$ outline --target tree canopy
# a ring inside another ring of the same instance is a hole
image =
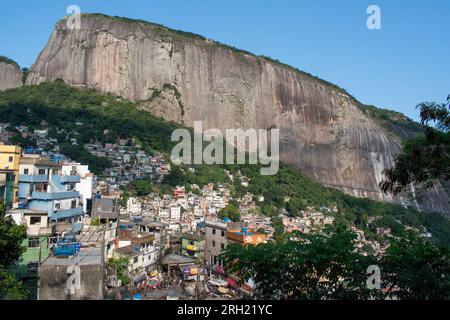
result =
[[[380,183],[380,187],[385,193],[389,192],[396,195],[402,192],[410,185],[419,185],[425,189],[431,189],[439,179],[449,180],[450,174],[450,94],[445,102],[440,104],[432,102],[421,103],[416,107],[420,109],[421,123],[424,127],[424,134],[412,139],[406,140],[403,146],[403,151],[395,157],[395,164],[393,168],[385,170],[386,179]]]
[[[288,240],[251,246],[228,245],[221,257],[229,271],[239,277],[242,282],[252,277],[256,285],[257,298],[291,300],[295,299],[310,300],[375,299],[393,298],[419,300],[450,299],[450,252],[448,247],[439,246],[427,239],[411,232],[404,238],[392,238],[385,256],[363,255],[357,249],[355,239],[357,235],[342,226],[334,225],[325,229],[323,233],[303,234],[297,232],[289,235]],[[368,286],[371,274],[367,272],[369,267],[376,267],[380,269],[379,288]]]
[[[231,221],[238,222],[240,221],[240,216],[238,208],[233,204],[229,203],[225,208],[221,209],[218,213],[218,218],[222,219],[227,218],[231,220]]]
[[[0,203],[0,299],[24,299],[29,294],[22,284],[22,283],[17,280],[10,270],[13,265],[21,256],[24,250],[21,244],[24,239],[26,239],[26,228],[22,225],[16,225],[14,221],[9,217],[5,219],[4,212],[4,207],[3,203]]]

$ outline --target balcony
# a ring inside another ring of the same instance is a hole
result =
[[[48,182],[48,176],[46,175],[28,175],[20,174],[19,177],[19,182],[34,183],[43,183]]]
[[[54,181],[58,181],[62,184],[67,183],[78,183],[82,180],[81,179],[79,176],[73,175],[52,175],[52,180]]]
[[[34,200],[44,200],[48,201],[53,200],[61,200],[66,199],[79,198],[80,196],[79,192],[78,191],[60,192],[35,192],[37,191],[33,192],[31,198]]]
[[[73,217],[78,216],[83,214],[83,211],[81,207],[77,208],[73,208],[73,209],[62,210],[56,211],[49,215],[50,219],[55,220],[59,220]]]

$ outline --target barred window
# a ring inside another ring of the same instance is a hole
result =
[[[35,248],[39,247],[39,237],[29,237],[28,240],[28,247],[31,248]]]

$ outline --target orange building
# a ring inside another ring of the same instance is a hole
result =
[[[234,228],[232,227],[227,229],[226,235],[229,242],[232,243],[237,243],[243,245],[257,245],[262,243],[266,243],[266,234],[256,232],[253,228],[248,228],[244,227],[240,228]]]

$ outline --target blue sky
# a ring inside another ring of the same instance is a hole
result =
[[[269,56],[330,81],[344,88],[363,103],[400,111],[418,121],[418,111],[414,108],[421,101],[443,101],[450,91],[450,1],[446,0],[385,0],[345,0],[340,1],[330,0],[226,0],[219,1],[209,0],[126,0],[43,0],[39,1],[15,0],[2,2],[0,6],[0,54],[14,59],[22,66],[30,66],[44,47],[57,20],[65,15],[67,6],[74,4],[79,6],[82,12],[95,12],[141,19],[163,24],[170,27],[200,34],[212,39],[258,54]],[[381,9],[382,30],[369,30],[366,26],[367,15],[366,10],[370,4],[377,4]]]

